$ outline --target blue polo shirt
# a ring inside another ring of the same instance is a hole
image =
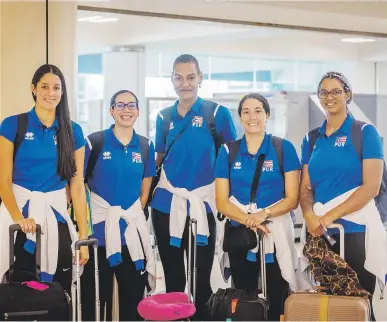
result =
[[[258,151],[254,156],[248,152],[245,136],[241,139],[240,149],[230,170],[228,165],[229,155],[224,145],[220,149],[216,164],[215,177],[222,178],[230,180],[230,195],[234,196],[241,204],[247,205],[250,201],[250,197],[251,187],[255,172],[258,158],[261,154],[265,155],[264,163],[262,169],[257,191],[254,201],[258,208],[265,208],[277,202],[285,197],[285,186],[284,179],[281,172],[272,140],[272,134],[265,134],[264,139]],[[301,165],[295,149],[292,143],[284,138],[283,143],[283,169],[284,173],[297,170],[300,170]]]
[[[302,145],[302,164],[308,164],[308,169],[311,182],[314,193],[314,198],[315,202],[320,202],[324,204],[340,195],[361,185],[362,185],[362,162],[359,157],[352,142],[351,131],[354,120],[352,116],[348,115],[341,127],[335,132],[328,137],[326,134],[326,120],[319,130],[313,151],[310,151],[309,143],[307,137],[304,138]],[[363,141],[362,150],[362,155],[363,159],[384,159],[383,150],[380,136],[376,128],[372,125],[365,125],[362,130]],[[365,226],[352,223],[343,219],[339,219],[335,222],[342,224],[346,232],[365,232]],[[330,233],[337,233],[334,229]]]
[[[145,164],[142,156],[138,136],[134,130],[133,137],[129,144],[125,146],[117,139],[113,131],[114,124],[109,129],[105,130],[105,138],[103,147],[97,161],[92,175],[88,180],[88,184],[91,190],[102,198],[112,206],[119,206],[125,210],[131,207],[140,196],[142,183],[143,178],[153,177],[156,173],[155,159],[155,155],[153,143],[149,140],[149,155]],[[105,246],[105,221],[98,224],[93,225],[94,235],[98,240],[100,246]],[[127,225],[125,221],[120,219],[121,241],[122,246],[126,244],[124,235]],[[86,145],[85,166],[85,173],[91,150],[89,144]]]
[[[156,136],[155,140],[156,148],[156,152],[165,153],[165,152],[181,130],[186,126],[186,128],[180,137],[176,140],[163,164],[164,169],[169,180],[174,187],[185,188],[190,191],[211,184],[214,180],[214,173],[216,158],[215,144],[201,113],[202,98],[198,98],[190,110],[183,119],[177,112],[177,107],[178,101],[176,101],[174,106],[170,128],[165,143],[163,135],[163,121],[159,113],[156,122]],[[236,131],[229,111],[225,106],[220,106],[215,116],[216,129],[226,143],[236,139]],[[157,188],[155,191],[153,200],[151,206],[161,212],[169,214],[172,198],[172,194],[165,189]],[[210,207],[206,204],[207,213],[211,212]]]
[[[230,170],[229,167],[229,153],[223,145],[220,149],[216,164],[215,177],[230,180],[230,196],[234,196],[240,203],[246,205],[250,203],[250,196],[251,188],[259,156],[264,154],[265,156],[257,191],[254,201],[258,208],[265,208],[279,201],[285,197],[285,185],[284,178],[281,172],[274,146],[272,140],[272,134],[265,134],[264,139],[259,149],[255,155],[251,155],[248,150],[245,135],[241,140],[240,149]],[[299,170],[301,167],[300,162],[293,144],[284,138],[283,143],[283,173]],[[274,254],[266,254],[265,259],[266,263],[270,263],[274,262]],[[256,261],[256,254],[249,252],[246,259],[249,261]],[[232,226],[240,226],[238,222],[231,220]]]
[[[38,118],[34,108],[26,114],[28,114],[28,120],[27,131],[23,140],[16,154],[13,169],[12,182],[25,188],[32,191],[48,192],[63,189],[66,185],[66,181],[61,180],[57,172],[58,153],[56,143],[56,138],[58,127],[58,123],[57,119],[48,129]],[[18,116],[14,115],[4,119],[1,125],[0,131],[0,135],[13,143],[15,139],[17,131]],[[74,142],[74,149],[77,150],[86,145],[81,127],[76,123],[72,121],[72,126]],[[66,222],[55,209],[53,209],[58,221],[66,223]],[[23,209],[23,214],[26,218],[28,214],[28,207],[29,201]]]

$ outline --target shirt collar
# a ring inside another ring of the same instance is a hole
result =
[[[265,135],[261,145],[259,149],[258,150],[256,155],[262,155],[260,154],[268,155],[269,149],[269,142],[271,139],[271,135],[269,135],[265,133]],[[248,151],[246,139],[244,134],[241,140],[240,150],[241,154],[250,155],[249,151]]]
[[[35,107],[33,107],[29,113],[30,118],[33,126],[36,127],[46,128],[46,126],[41,122],[36,113]],[[56,117],[53,123],[50,127],[47,127],[47,129],[50,129],[54,128],[58,129],[58,122]]]
[[[344,134],[349,135],[354,119],[349,113],[341,126],[335,133],[336,134]],[[320,128],[317,135],[322,136],[326,134],[326,128],[327,120],[325,120],[323,124]]]
[[[199,112],[201,106],[203,101],[199,96],[193,105],[192,104],[191,110],[195,112],[195,113]],[[177,106],[179,102],[177,99],[174,105],[173,112],[172,116],[174,116],[178,115],[177,108]]]
[[[108,130],[107,131],[110,142],[115,145],[121,147],[125,146],[118,140],[113,131],[115,124],[112,124]],[[138,137],[134,129],[133,131],[133,136],[131,140],[127,146],[130,147],[137,147],[138,145]]]

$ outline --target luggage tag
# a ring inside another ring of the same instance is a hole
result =
[[[25,285],[30,288],[39,291],[44,291],[48,289],[49,287],[48,285],[35,281],[29,281],[27,282],[22,282],[21,285]]]

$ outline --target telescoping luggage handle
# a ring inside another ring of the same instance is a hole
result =
[[[196,295],[197,263],[197,219],[189,219],[189,235],[188,258],[187,272],[188,286],[188,298],[191,298],[191,293],[194,304],[196,299]],[[191,270],[192,260],[193,262],[193,280],[191,283],[191,274],[192,274]],[[193,257],[192,254],[192,247],[193,249]],[[193,240],[193,245],[191,244]]]
[[[257,235],[259,239],[259,246],[260,264],[261,282],[262,294],[265,300],[266,298],[267,300],[267,289],[266,270],[265,255],[265,251],[264,232],[261,230],[257,230]]]
[[[83,246],[93,246],[94,254],[95,276],[95,317],[96,321],[100,321],[100,311],[99,288],[99,280],[98,257],[98,241],[94,238],[89,238],[91,239],[80,240],[75,243],[76,261],[76,286],[77,320],[78,322],[82,321],[82,311],[81,298],[80,267],[80,248]],[[75,313],[73,309],[73,319],[75,322]]]
[[[9,261],[10,265],[9,272],[9,282],[12,282],[12,278],[14,271],[14,256],[15,238],[14,236],[15,232],[21,231],[22,230],[19,224],[12,224],[9,228],[9,247],[10,245],[9,254]],[[40,276],[41,256],[41,227],[38,223],[36,226],[36,245],[35,249],[36,265],[36,275],[39,280]]]
[[[335,228],[339,230],[340,246],[340,257],[345,260],[345,242],[344,240],[345,236],[344,231],[344,227],[340,224],[332,224],[327,228]]]

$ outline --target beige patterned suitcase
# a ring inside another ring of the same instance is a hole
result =
[[[369,300],[361,297],[350,296],[328,295],[316,290],[309,290],[311,291],[297,292],[292,294],[285,300],[284,314],[281,318],[282,321],[371,321],[371,308]],[[335,224],[330,227],[333,228],[338,228],[340,232],[340,257],[344,258],[344,228],[340,225]]]

